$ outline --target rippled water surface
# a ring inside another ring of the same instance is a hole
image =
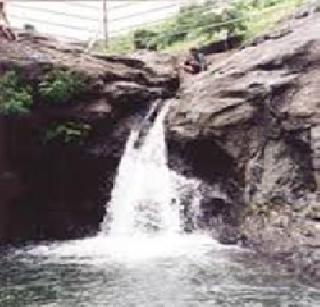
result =
[[[115,238],[101,237],[59,244],[36,246],[2,252],[0,276],[1,289],[0,296],[0,306],[271,306],[320,306],[320,294],[316,289],[299,284],[296,279],[269,266],[259,260],[251,253],[235,247],[223,247],[204,235],[153,236],[141,236],[126,238]]]

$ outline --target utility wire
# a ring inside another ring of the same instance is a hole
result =
[[[55,11],[51,9],[38,7],[39,8],[33,8],[28,6],[17,4],[19,5],[15,5],[15,8],[28,9],[34,11],[49,13],[53,15],[57,15],[69,17],[81,19],[85,19],[91,21],[100,21],[100,19],[86,16],[83,15],[71,14],[64,12],[59,11]]]
[[[130,27],[131,28],[135,27],[139,27],[146,26],[146,27],[159,26],[161,22],[170,20],[170,17],[165,17],[167,18],[160,18],[151,22],[141,22],[133,24],[130,24]],[[273,11],[276,9],[273,7],[270,7],[263,9],[257,14],[263,13],[269,11]],[[122,32],[127,29],[129,28],[129,27],[125,26],[127,27],[118,28],[117,30],[111,32],[114,33],[112,34]],[[280,7],[278,6],[276,7],[277,11],[278,9],[287,8],[285,5]],[[199,8],[196,10],[190,10],[190,12],[194,13],[200,11]],[[210,8],[217,8],[219,7],[213,6],[207,6]],[[208,12],[204,12],[204,13],[208,13],[211,11],[206,11]],[[286,2],[285,0],[282,2]],[[203,8],[200,9],[203,10]]]
[[[71,29],[80,31],[84,31],[92,33],[96,33],[96,29],[92,29],[85,27],[70,25],[60,23],[50,22],[49,22],[45,20],[29,17],[22,16],[20,15],[12,14],[9,16],[19,19],[34,22],[41,24],[49,25],[59,27]]]
[[[146,15],[146,14],[155,12],[160,10],[164,10],[170,8],[174,8],[178,7],[177,4],[169,4],[171,5],[167,5],[160,8],[159,7],[150,9],[145,11],[139,12],[141,13],[136,13],[119,17],[118,18],[110,19],[110,21],[119,21],[124,19],[128,19],[136,17],[140,15]]]

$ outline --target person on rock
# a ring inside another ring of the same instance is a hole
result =
[[[201,53],[195,48],[191,48],[189,51],[189,52],[188,56],[187,56],[183,66],[184,70],[185,71],[191,74],[197,74],[201,72],[202,71],[206,70],[206,66],[205,59],[202,53]]]
[[[6,0],[0,0],[0,37],[3,37],[7,39],[8,40],[14,40],[16,39],[16,35],[14,33],[10,28],[6,12]]]

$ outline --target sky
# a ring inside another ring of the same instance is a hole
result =
[[[97,0],[85,1],[55,1],[9,0],[8,5],[8,14],[10,22],[13,27],[22,28],[26,24],[32,24],[40,33],[52,34],[64,38],[87,40],[103,37],[103,18],[102,1]],[[109,36],[114,36],[145,24],[169,17],[177,12],[181,4],[189,0],[168,0],[128,1],[110,0],[107,2],[108,12],[108,28]]]

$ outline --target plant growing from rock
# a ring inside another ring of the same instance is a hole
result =
[[[63,123],[56,123],[52,124],[46,129],[45,134],[43,138],[43,143],[46,144],[52,143],[73,144],[79,144],[79,145],[83,144],[89,135],[91,130],[91,126],[87,124],[72,121],[68,121]]]
[[[59,70],[54,70],[47,75],[45,79],[39,85],[39,91],[40,97],[45,103],[52,104],[64,104],[68,102],[77,97],[85,91],[85,81],[84,76],[69,71]]]
[[[15,71],[8,71],[0,80],[0,114],[7,115],[14,115],[25,114],[29,112],[33,102],[32,92],[31,88],[27,85],[23,84],[21,79]]]

